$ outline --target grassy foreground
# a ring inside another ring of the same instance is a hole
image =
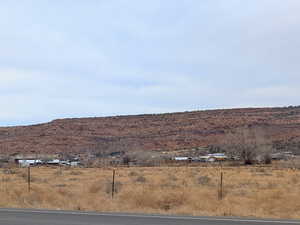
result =
[[[27,184],[27,168],[1,169],[0,174],[0,207],[63,209],[74,210],[153,213],[216,216],[243,216],[277,218],[300,218],[300,170],[278,169],[271,167],[244,167],[234,168],[226,167],[222,169],[224,176],[224,189],[222,201],[218,197],[221,168],[211,167],[169,167],[147,168],[116,168],[116,192],[113,200],[111,194],[112,169],[88,168],[36,168],[31,168],[31,190],[29,194]]]

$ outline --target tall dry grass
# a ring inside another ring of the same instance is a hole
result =
[[[218,191],[221,168],[211,167],[171,167],[149,168],[116,168],[116,191],[114,199],[111,198],[111,187],[112,169],[86,168],[36,168],[31,168],[31,193],[27,189],[27,168],[13,168],[8,173],[6,168],[0,171],[0,207],[44,208],[51,209],[84,210],[98,211],[154,213],[217,216],[236,216],[282,218],[300,218],[300,170],[282,169],[274,167],[248,167],[232,168],[228,167],[222,168],[224,176],[224,191],[222,200],[218,200]]]

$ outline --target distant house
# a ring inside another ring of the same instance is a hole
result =
[[[208,162],[223,161],[228,159],[228,157],[223,153],[212,153],[214,154],[209,154],[202,156],[201,156],[194,158],[194,161],[204,162]]]
[[[15,163],[22,167],[34,166],[39,165],[45,165],[56,166],[60,165],[71,166],[79,166],[80,164],[80,163],[79,159],[71,160],[63,161],[65,160],[56,159],[44,160],[31,157],[16,157],[14,160]]]
[[[74,161],[76,160],[68,160],[66,161],[57,159],[53,159],[53,160],[46,161],[45,164],[50,165],[58,165],[73,166],[78,166],[80,165],[80,161],[78,160]]]
[[[271,155],[272,160],[286,160],[290,159],[295,158],[295,155],[291,152],[282,152],[278,153],[274,153],[272,154]]]
[[[17,154],[10,155],[9,159],[17,164],[32,164],[30,165],[37,164],[41,164],[45,161],[42,159],[48,158],[50,159],[56,157],[52,154],[21,154],[15,153]]]
[[[208,154],[208,161],[223,161],[228,159],[228,157],[223,153],[214,153],[212,154]]]
[[[174,160],[177,161],[192,161],[192,158],[190,157],[174,157]]]
[[[32,166],[37,165],[43,164],[41,163],[43,162],[39,159],[18,159],[15,161],[19,166],[24,167]]]
[[[58,159],[51,159],[53,160],[49,160],[45,162],[45,164],[50,165],[60,165],[61,161]]]

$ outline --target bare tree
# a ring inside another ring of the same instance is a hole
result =
[[[223,146],[228,154],[232,157],[238,157],[243,160],[244,164],[252,164],[258,161],[262,161],[265,163],[270,163],[271,161],[270,155],[272,148],[272,146],[268,139],[266,135],[266,129],[259,127],[248,126],[244,126],[246,127],[241,127],[237,128],[229,133],[226,134],[223,142]]]

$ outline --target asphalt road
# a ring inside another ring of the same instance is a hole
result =
[[[194,217],[172,216],[148,215],[119,214],[107,213],[80,212],[70,211],[59,211],[41,210],[19,209],[0,209],[0,224],[3,225],[279,225],[300,224],[300,221],[282,220],[269,220],[249,219],[237,218],[215,217]]]

